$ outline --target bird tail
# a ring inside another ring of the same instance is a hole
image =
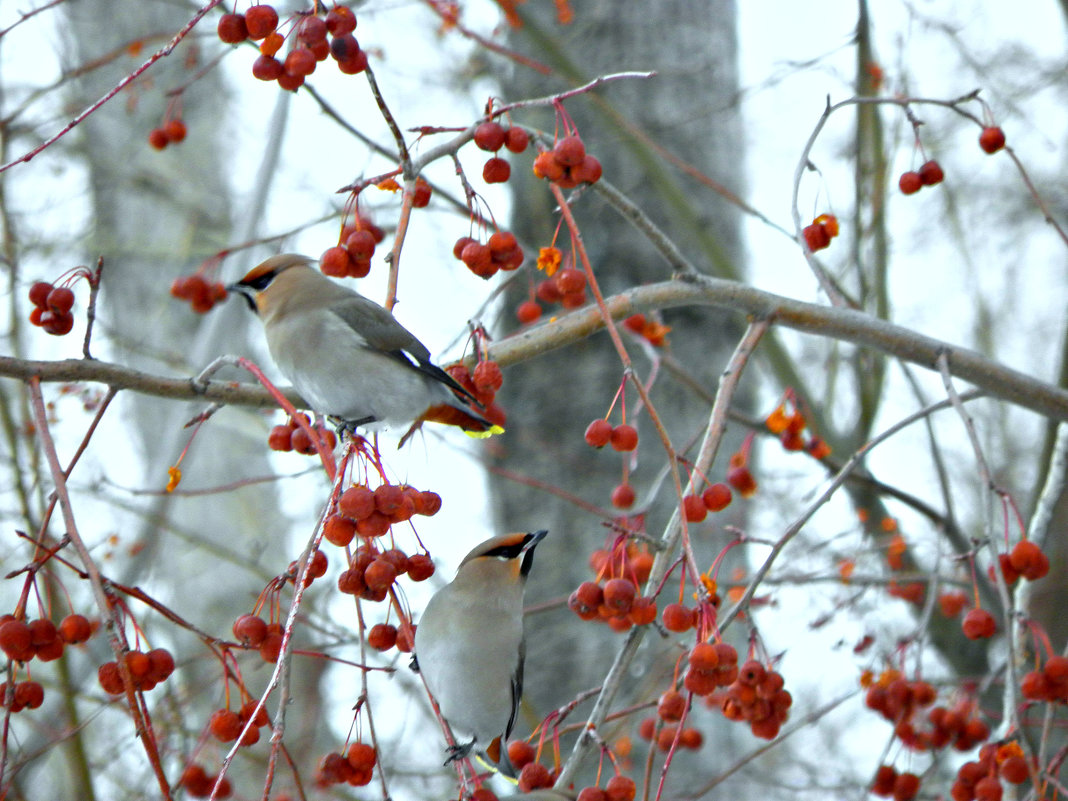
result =
[[[430,406],[420,417],[416,419],[400,441],[399,446],[403,445],[425,422],[431,422],[458,427],[469,435],[478,438],[482,438],[504,433],[504,427],[494,423],[471,408],[463,408],[446,403]]]

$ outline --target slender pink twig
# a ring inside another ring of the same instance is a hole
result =
[[[77,115],[62,129],[44,142],[18,158],[0,166],[0,174],[20,163],[27,162],[59,140],[129,85],[160,59],[171,54],[176,46],[190,33],[195,26],[211,9],[220,4],[223,0],[210,0],[206,5],[199,9],[193,17],[166,45],[156,52],[144,63],[124,78],[101,98]]]

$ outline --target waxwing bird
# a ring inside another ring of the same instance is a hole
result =
[[[389,311],[354,291],[332,281],[314,267],[315,261],[296,254],[280,254],[264,261],[228,288],[242,295],[263,324],[269,351],[280,371],[314,409],[341,421],[346,427],[412,425],[405,439],[425,420],[457,426],[476,435],[502,431],[480,415],[474,398],[446,372],[431,363],[428,349],[393,317]]]
[[[548,531],[542,530],[531,533],[516,533],[492,538],[475,547],[462,561],[452,582],[433,594],[416,628],[414,665],[420,671],[429,690],[457,738],[471,738],[465,743],[451,747],[449,761],[462,758],[475,748],[509,775],[514,775],[505,747],[517,714],[522,688],[524,653],[523,618],[523,590],[533,562],[533,550]]]

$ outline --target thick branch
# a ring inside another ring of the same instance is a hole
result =
[[[638,287],[605,299],[607,310],[615,320],[635,313],[683,306],[706,305],[767,319],[779,326],[876,349],[893,357],[934,370],[940,354],[946,353],[950,375],[968,382],[992,397],[1007,401],[1057,420],[1068,421],[1068,391],[993,361],[975,352],[851,309],[833,308],[783,297],[736,282],[708,277],[687,276],[670,281]],[[246,383],[211,381],[201,388],[190,379],[160,377],[97,360],[27,361],[0,356],[0,375],[24,380],[37,375],[42,382],[94,382],[162,397],[264,407],[274,405],[266,391]],[[504,367],[574,343],[604,328],[600,310],[590,305],[492,344],[487,355]],[[302,401],[290,394],[298,406]]]

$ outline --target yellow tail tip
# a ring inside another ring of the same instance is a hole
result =
[[[496,435],[504,434],[505,429],[499,425],[494,424],[489,429],[482,431],[464,431],[470,437],[478,439],[484,439]]]

